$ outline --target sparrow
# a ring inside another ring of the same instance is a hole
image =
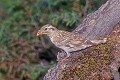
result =
[[[65,51],[66,52],[68,57],[70,56],[70,53],[75,51],[82,50],[88,47],[102,43],[105,43],[106,42],[106,38],[105,38],[102,40],[91,40],[83,39],[79,34],[75,34],[75,33],[62,30],[60,30],[50,24],[47,24],[42,27],[41,28],[39,31],[38,29],[37,36],[47,35],[50,39],[53,44],[57,47]]]

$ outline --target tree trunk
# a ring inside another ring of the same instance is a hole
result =
[[[79,33],[79,34],[85,38],[89,39],[93,39],[99,37],[97,36],[107,35],[105,34],[110,34],[113,29],[113,28],[120,20],[120,0],[108,0],[105,4],[101,6],[98,10],[93,13],[87,15],[87,17],[83,20],[82,24],[79,25],[73,32]]]
[[[50,69],[46,75],[45,74],[44,80],[112,80],[110,79],[114,78],[114,80],[120,80],[119,78],[119,74],[118,70],[120,63],[120,23],[119,25],[120,19],[120,0],[108,0],[105,4],[101,6],[98,10],[93,13],[87,15],[87,16],[83,21],[73,32],[79,34],[84,38],[92,40],[96,39],[101,36],[107,37],[108,39],[108,41],[104,44],[100,44],[80,51],[72,52],[71,56],[65,60],[62,59],[64,58],[62,57],[67,56],[63,54],[65,53],[59,53],[57,57],[58,61],[57,65]]]

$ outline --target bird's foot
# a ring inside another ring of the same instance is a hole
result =
[[[58,52],[57,59],[57,61],[62,61],[62,60],[65,56],[64,52]]]
[[[67,53],[67,56],[66,55],[65,56],[66,52],[61,51],[63,52],[58,52],[57,58],[57,62],[58,61],[62,62],[67,60],[70,56],[71,55]]]

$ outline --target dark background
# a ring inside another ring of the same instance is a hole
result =
[[[68,30],[66,31],[71,31],[76,28],[79,23],[85,18],[87,14],[92,12],[99,8],[102,4],[106,2],[106,0],[0,0],[0,80],[42,80],[43,76],[44,76],[48,69],[55,65],[56,61],[56,56],[59,49],[58,49],[49,41],[48,37],[44,36],[45,37],[37,37],[36,34],[39,29],[44,25],[49,23],[53,25],[59,29]]]

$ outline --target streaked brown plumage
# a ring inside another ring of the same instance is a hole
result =
[[[66,52],[69,57],[70,53],[71,52],[81,50],[91,46],[94,45],[101,43],[105,43],[106,42],[106,38],[103,40],[90,40],[92,41],[84,39],[80,36],[81,35],[75,34],[71,32],[60,30],[59,30],[55,27],[51,26],[53,25],[48,24],[46,25],[45,25],[38,31],[37,36],[39,36],[45,34],[48,36],[49,36],[50,39],[54,45],[62,49]]]

